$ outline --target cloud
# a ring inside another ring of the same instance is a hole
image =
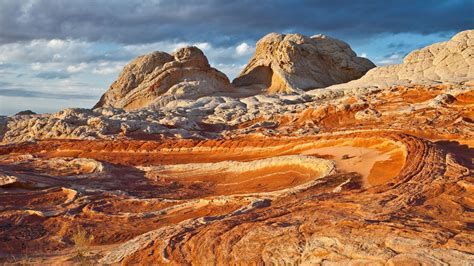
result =
[[[208,42],[200,42],[202,43],[198,43],[194,44],[195,46],[204,51],[211,49],[212,45]]]
[[[70,77],[70,74],[62,72],[48,71],[46,72],[41,72],[37,74],[36,73],[36,77],[43,79],[51,80],[52,79],[66,79]]]
[[[14,69],[15,65],[10,63],[4,63],[0,61],[0,74],[5,74],[10,73],[11,70]],[[0,77],[1,79],[1,75]]]
[[[55,93],[43,92],[29,89],[21,88],[8,88],[6,89],[0,89],[0,96],[16,97],[35,98],[61,99],[96,99],[96,95],[65,93]]]
[[[11,62],[29,64],[32,71],[66,71],[70,73],[77,73],[82,72],[88,69],[93,71],[93,73],[104,73],[100,69],[104,68],[104,65],[111,65],[116,62],[122,64],[140,55],[156,51],[163,51],[171,53],[182,47],[193,45],[203,50],[208,58],[212,61],[219,63],[234,61],[236,57],[236,52],[240,56],[248,54],[254,49],[245,42],[235,47],[234,45],[222,46],[215,46],[209,42],[180,42],[168,41],[139,44],[121,45],[116,43],[94,42],[89,42],[80,40],[66,39],[67,40],[55,39],[50,40],[42,39],[0,45],[0,62]],[[112,68],[118,68],[115,64]]]
[[[107,46],[104,48],[102,43],[94,43],[80,40],[66,39],[62,40],[58,39],[54,39],[50,40],[46,39],[34,39],[36,40],[24,41],[0,45],[0,62],[15,62],[19,63],[24,62],[67,62],[71,63],[86,62],[91,62],[103,60],[110,60],[110,54],[114,54],[112,61],[123,56],[119,53],[115,53],[115,47]]]
[[[217,64],[216,67],[221,71],[227,74],[227,75],[231,80],[236,77],[237,77],[240,72],[245,66],[243,63],[243,65],[235,64]]]
[[[237,55],[244,55],[249,53],[252,52],[253,48],[246,43],[244,42],[240,44],[235,48]]]
[[[61,49],[65,46],[66,42],[66,41],[59,39],[53,39],[47,42],[47,47],[51,48],[55,50],[57,50]]]
[[[408,46],[409,45],[404,42],[404,41],[401,41],[397,42],[393,42],[388,44],[387,47],[390,48],[396,49],[400,49],[404,48]]]
[[[99,63],[92,71],[92,73],[102,75],[106,75],[115,73],[119,73],[122,69],[125,64],[125,62],[118,62],[120,63],[114,62],[101,62],[103,63]]]
[[[36,71],[40,71],[42,68],[42,64],[38,62],[33,62],[35,63],[31,63],[30,68],[31,66],[31,70]]]
[[[324,33],[338,37],[344,36],[348,39],[363,39],[377,34],[407,32],[426,34],[437,32],[452,32],[474,27],[471,0],[436,0],[414,1],[409,0],[389,1],[368,0],[364,2],[348,0],[325,1],[319,0],[313,1],[301,0],[287,1],[279,0],[254,2],[249,0],[233,1],[204,0],[200,1],[191,0],[161,1],[124,0],[111,2],[90,0],[77,1],[59,0],[55,1],[43,0],[28,1],[0,0],[0,43],[10,43],[40,39],[82,39],[93,42],[101,41],[131,44],[149,43],[162,41],[211,42],[216,45],[228,45],[247,40],[256,40],[270,31],[285,32],[300,32],[305,34]]]
[[[88,64],[81,62],[81,63],[73,65],[71,65],[67,66],[66,70],[70,73],[76,73],[80,72],[84,70],[88,67]]]
[[[6,69],[12,67],[12,64],[6,63],[0,61],[0,69]]]
[[[396,53],[392,53],[383,57],[383,59],[377,61],[376,64],[379,65],[391,65],[403,63],[402,62],[405,55],[404,54]]]

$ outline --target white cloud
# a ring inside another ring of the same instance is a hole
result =
[[[236,46],[214,46],[208,42],[200,42],[194,43],[165,41],[145,44],[133,45],[122,45],[114,43],[97,43],[71,39],[53,39],[49,40],[43,39],[39,39],[26,42],[22,42],[0,45],[0,61],[5,62],[13,62],[19,65],[26,65],[25,69],[30,69],[34,71],[47,71],[66,72],[71,74],[80,73],[85,73],[103,75],[118,73],[127,62],[140,55],[146,54],[155,51],[163,51],[171,53],[182,47],[193,45],[204,51],[212,65],[222,64],[228,66],[235,64],[239,65],[247,62],[250,51],[254,48],[243,42]],[[236,72],[233,67],[226,68],[221,70],[230,75]]]
[[[37,40],[33,40],[29,42],[23,42],[0,45],[0,61],[13,62],[18,63],[45,62],[60,61],[77,63],[83,61],[90,57],[97,56],[99,51],[95,51],[93,43],[76,40],[65,40],[53,39],[51,40],[39,39]]]
[[[237,46],[236,46],[235,50],[238,56],[239,55],[246,55],[248,54],[253,50],[251,46],[244,42]]]
[[[64,47],[66,43],[64,40],[57,39],[53,39],[47,42],[47,47],[54,49],[60,49]]]
[[[36,63],[31,63],[30,66],[33,71],[40,71],[42,68],[42,64],[38,62],[34,62]]]
[[[100,62],[92,71],[92,73],[102,75],[107,75],[116,73],[117,74],[120,72],[126,63],[127,62]]]
[[[390,56],[389,59],[398,59],[402,58],[402,55],[400,54],[394,54]]]
[[[212,49],[212,45],[210,43],[206,42],[201,42],[203,43],[196,43],[193,45],[204,51]]]
[[[225,72],[228,77],[231,80],[238,76],[238,75],[240,72],[245,66],[246,65],[232,64],[218,64],[217,67],[220,71]]]
[[[81,63],[67,66],[66,70],[70,73],[76,73],[81,72],[87,68],[88,66],[89,65],[83,62]]]
[[[368,58],[368,55],[366,53],[362,53],[360,56],[360,57],[367,58]]]
[[[403,54],[397,53],[395,53],[376,61],[376,64],[379,65],[391,65],[398,64],[402,63],[403,59]]]
[[[67,71],[67,69],[68,65],[62,62],[34,62],[30,64],[29,63],[29,68],[34,71],[58,71],[60,72],[65,71],[63,72]]]

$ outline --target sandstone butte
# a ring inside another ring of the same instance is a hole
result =
[[[446,42],[434,44],[412,52],[399,65],[376,67],[368,60],[356,56],[346,43],[320,35],[314,36],[269,34],[258,42],[255,54],[239,76],[232,82],[222,73],[211,67],[203,53],[195,47],[182,48],[173,54],[157,52],[137,58],[128,65],[93,109],[69,108],[53,114],[20,113],[10,117],[0,117],[0,263],[53,264],[87,264],[254,265],[258,264],[313,265],[333,264],[352,265],[472,265],[474,256],[474,29],[458,33]]]

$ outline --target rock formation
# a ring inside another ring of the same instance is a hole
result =
[[[196,47],[181,48],[172,55],[162,52],[156,52],[136,58],[132,62],[125,66],[119,77],[93,108],[104,107],[122,108],[129,110],[144,108],[162,107],[172,101],[183,99],[193,100],[206,96],[220,96],[243,97],[267,92],[272,93],[295,92],[328,86],[349,81],[360,77],[374,66],[368,59],[357,57],[347,43],[321,35],[317,35],[310,38],[299,34],[292,34],[284,35],[273,33],[266,36],[258,42],[255,55],[247,66],[233,82],[234,88],[223,73],[211,67],[203,53]]]
[[[15,114],[16,115],[32,115],[36,114],[36,113],[30,110],[23,110],[25,111],[21,111]]]
[[[233,82],[234,86],[252,88],[259,92],[265,91],[269,93],[290,92],[326,87],[335,84],[347,82],[361,77],[370,69],[376,66],[370,60],[357,56],[347,43],[322,35],[317,35],[310,37],[299,34],[284,34],[270,33],[258,41],[255,54],[247,65]]]
[[[0,263],[25,264],[134,264],[207,265],[236,264],[315,265],[319,264],[368,265],[470,265],[474,259],[473,212],[474,206],[474,89],[472,51],[474,44],[472,31],[465,31],[445,43],[433,45],[409,55],[400,66],[375,68],[357,81],[295,94],[259,94],[247,97],[234,98],[224,95],[174,99],[162,107],[159,103],[173,86],[156,85],[168,91],[148,99],[139,93],[146,82],[184,79],[207,64],[189,63],[194,72],[178,66],[181,55],[156,54],[136,59],[102,99],[103,106],[93,110],[72,108],[51,114],[0,116]],[[109,106],[124,104],[127,99],[127,111]],[[86,242],[75,242],[81,229]],[[171,73],[164,70],[166,63],[173,67]],[[131,107],[155,105],[155,109]],[[79,255],[78,248],[88,249]]]
[[[371,87],[376,86],[382,88],[392,85],[422,84],[428,84],[445,83],[449,82],[458,83],[474,80],[474,30],[466,30],[455,35],[448,41],[434,44],[412,52],[405,57],[402,64],[378,67],[371,70],[360,79],[336,87],[354,88],[359,87]]]
[[[207,59],[202,52],[196,47],[186,47],[178,50],[172,55],[162,52],[156,52],[136,58],[132,62],[125,66],[119,77],[102,97],[95,107],[106,107],[123,108],[126,110],[131,110],[154,106],[162,106],[170,101],[178,99],[196,99],[200,97],[218,94],[232,91],[228,78],[224,74],[210,66]]]

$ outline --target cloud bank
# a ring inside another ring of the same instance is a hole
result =
[[[2,0],[0,12],[0,43],[7,43],[37,39],[85,39],[89,41],[110,41],[129,44],[146,43],[168,40],[189,41],[194,42],[211,39],[215,44],[229,44],[248,39],[258,39],[265,33],[273,31],[297,31],[303,33],[326,32],[337,36],[368,37],[375,34],[408,32],[424,34],[446,31],[458,31],[472,27],[473,3],[469,0],[435,0],[413,1],[408,0],[388,1],[369,0],[361,1],[345,0],[325,1],[321,0],[265,1],[228,1],[208,0],[192,1],[128,0],[119,1],[91,0],[74,1],[64,0],[30,0],[26,1]]]

